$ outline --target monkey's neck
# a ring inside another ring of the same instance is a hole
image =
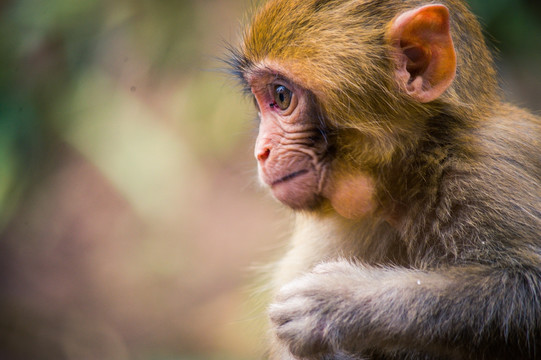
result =
[[[379,169],[380,185],[376,192],[377,201],[380,206],[377,214],[384,219],[401,233],[417,237],[408,226],[408,219],[436,219],[435,212],[445,204],[445,199],[451,196],[445,185],[454,179],[466,176],[475,169],[468,169],[464,166],[472,161],[480,152],[477,145],[470,140],[477,127],[471,119],[467,122],[458,117],[453,117],[443,114],[429,119],[423,132],[416,143],[410,148],[401,150],[388,166]],[[459,169],[456,164],[462,164]]]
[[[332,211],[297,214],[295,229],[292,240],[292,251],[297,251],[303,254],[304,263],[298,263],[299,271],[305,271],[320,262],[340,258],[346,258],[350,260],[360,260],[368,264],[376,264],[391,263],[396,264],[406,262],[403,258],[404,251],[399,249],[398,232],[382,218],[369,215],[357,220],[347,219]]]

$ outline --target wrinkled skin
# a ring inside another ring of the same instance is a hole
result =
[[[309,210],[317,208],[324,200],[328,200],[338,213],[348,218],[359,218],[372,209],[373,184],[370,178],[362,174],[339,176],[333,171],[329,151],[329,143],[312,96],[309,92],[270,71],[259,71],[251,76],[249,81],[258,106],[260,122],[258,135],[255,146],[254,154],[258,162],[258,168],[261,182],[270,188],[273,194],[279,201],[296,210]],[[284,111],[277,105],[273,95],[276,86],[283,86],[291,91],[291,101]]]

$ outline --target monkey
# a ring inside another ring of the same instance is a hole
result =
[[[541,359],[541,120],[537,116],[504,101],[491,53],[485,42],[479,22],[462,0],[268,0],[255,11],[238,47],[232,49],[227,61],[248,95],[253,96],[258,110],[259,128],[254,151],[260,179],[276,199],[295,212],[294,228],[287,253],[277,262],[271,283],[274,298],[268,308],[270,331],[269,360],[454,359]]]

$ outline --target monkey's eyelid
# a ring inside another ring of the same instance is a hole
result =
[[[271,87],[276,85],[278,85],[276,84],[285,86],[289,88],[293,86],[291,86],[291,81],[290,81],[285,77],[279,74],[275,74],[273,79],[272,82],[266,84],[267,87]]]
[[[287,80],[282,74],[278,73],[275,71],[269,68],[266,68],[270,74],[274,76],[274,81],[278,80],[287,81]]]

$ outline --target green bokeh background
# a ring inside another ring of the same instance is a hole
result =
[[[258,188],[250,147],[256,130],[251,102],[241,96],[233,81],[216,69],[223,65],[215,59],[225,54],[225,44],[238,42],[242,16],[251,5],[251,0],[48,0],[0,1],[0,359],[255,359],[260,353],[264,337],[262,309],[253,284],[258,282],[254,264],[267,262],[286,238],[290,214]],[[498,65],[508,99],[539,113],[541,94],[541,3],[534,0],[470,0],[470,4],[483,23],[492,48],[497,52]]]

